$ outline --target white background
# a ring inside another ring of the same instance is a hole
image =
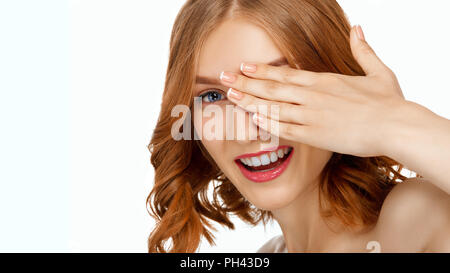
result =
[[[40,0],[0,0],[0,119],[1,123],[0,150],[0,251],[74,252],[146,252],[146,239],[154,223],[145,210],[145,200],[152,186],[153,174],[147,146],[158,115],[168,57],[168,48],[171,30],[175,17],[184,1],[112,0]],[[450,42],[448,35],[450,2],[441,0],[425,1],[399,0],[340,0],[352,24],[361,24],[370,43],[384,62],[396,72],[406,98],[424,105],[439,115],[450,118],[448,72]],[[206,243],[201,245],[200,252],[253,252],[267,240],[281,232],[277,224],[265,228],[246,226],[236,219],[236,231],[218,229],[216,246],[211,247]]]

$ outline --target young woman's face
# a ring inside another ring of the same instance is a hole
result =
[[[200,115],[194,114],[194,124],[197,135],[202,137],[201,141],[222,171],[247,200],[260,209],[271,210],[279,209],[288,205],[308,189],[317,184],[317,178],[331,156],[332,152],[319,149],[301,143],[284,140],[281,137],[275,147],[290,147],[291,152],[278,149],[255,157],[249,154],[261,152],[263,143],[268,144],[270,140],[262,139],[257,126],[251,122],[251,114],[236,106],[236,111],[234,115],[234,140],[227,140],[226,131],[232,128],[224,126],[227,122],[226,105],[235,106],[226,97],[227,88],[219,83],[207,83],[203,80],[197,83],[194,90],[194,96],[202,96],[202,109],[212,105],[221,108],[224,114],[220,120],[214,120],[214,115],[200,119]],[[198,77],[219,80],[219,76],[222,71],[229,71],[240,73],[239,67],[242,62],[253,62],[270,63],[284,57],[268,35],[262,28],[243,20],[228,20],[215,29],[208,38],[201,51],[197,72]],[[210,126],[211,122],[224,128],[222,140],[209,140],[205,137],[215,129]],[[245,118],[245,138],[238,138],[237,131],[237,122],[239,114],[243,114]],[[280,66],[288,64],[277,62]],[[242,161],[236,158],[245,157]]]

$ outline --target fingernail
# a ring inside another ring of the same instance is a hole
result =
[[[227,97],[229,98],[232,98],[237,100],[241,100],[243,98],[243,94],[242,93],[231,88],[230,87],[227,93]]]
[[[226,82],[233,83],[235,80],[236,82],[236,76],[233,74],[228,72],[224,72],[224,70],[220,75],[220,79]]]
[[[357,34],[359,39],[365,41],[365,38],[364,33],[361,26],[359,25],[357,25],[356,28]]]
[[[246,63],[242,63],[240,68],[242,72],[248,72],[252,73],[256,72],[257,68],[257,66],[253,64]]]

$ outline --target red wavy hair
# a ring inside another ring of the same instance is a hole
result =
[[[266,30],[288,60],[291,67],[320,72],[330,72],[351,75],[365,75],[352,55],[349,45],[350,25],[342,9],[335,0],[188,0],[177,15],[171,34],[169,59],[160,114],[150,142],[151,162],[155,170],[155,183],[147,199],[150,214],[156,219],[156,225],[148,239],[148,252],[196,252],[203,235],[210,244],[214,244],[211,221],[235,229],[228,216],[233,213],[249,224],[254,225],[274,219],[271,212],[258,209],[248,202],[224,175],[199,140],[174,140],[171,135],[172,124],[178,119],[170,116],[172,108],[179,104],[192,106],[193,99],[192,90],[194,86],[199,52],[209,33],[224,20],[237,17],[248,18]],[[404,181],[406,177],[400,174],[404,166],[385,156],[364,158],[334,153],[321,173],[320,188],[321,211],[324,217],[335,215],[345,226],[370,225],[376,222],[384,200],[396,182]],[[213,199],[208,198],[208,188],[213,185]]]

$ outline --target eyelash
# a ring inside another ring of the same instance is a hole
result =
[[[203,98],[202,99],[202,102],[207,103],[214,103],[219,101],[221,100],[217,100],[212,102],[205,102],[204,100],[206,96],[207,98],[208,94],[217,93],[221,95],[222,97],[222,99],[226,99],[226,95],[221,91],[216,89],[212,89],[210,90],[209,90],[199,95],[199,97]],[[218,91],[220,92],[217,92]]]

